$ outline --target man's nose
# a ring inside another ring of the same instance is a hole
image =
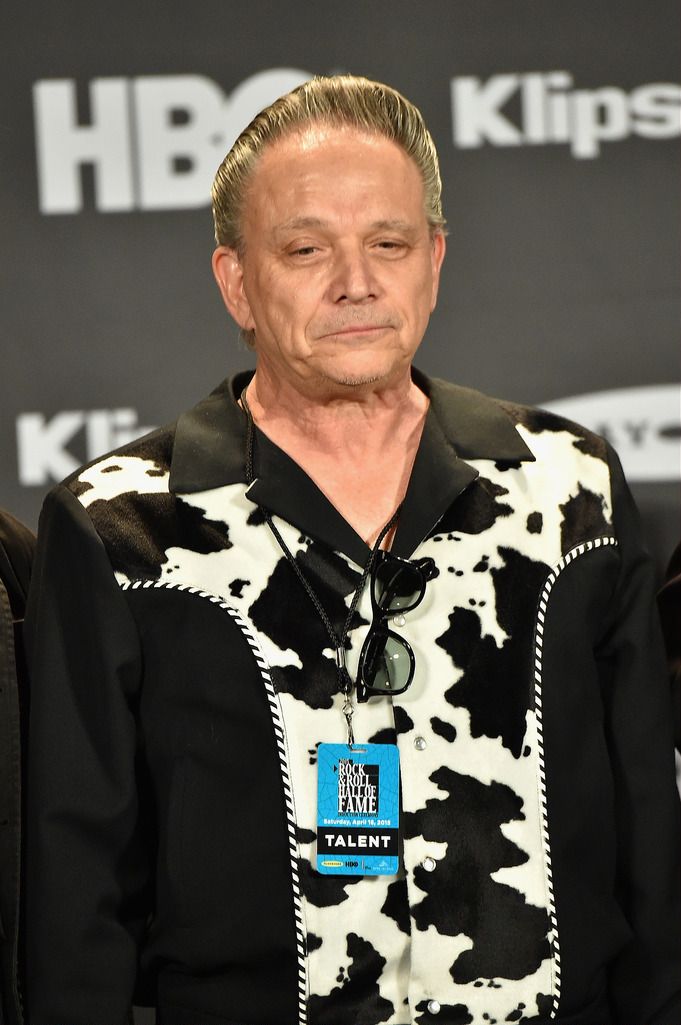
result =
[[[372,270],[370,258],[361,245],[351,247],[347,247],[337,253],[334,265],[334,274],[332,286],[332,297],[334,302],[350,302],[354,303],[363,302],[377,297],[378,287]]]

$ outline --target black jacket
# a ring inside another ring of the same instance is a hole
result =
[[[17,1025],[23,1020],[19,992],[19,911],[21,864],[21,718],[25,703],[25,671],[20,627],[23,620],[35,539],[31,532],[6,512],[0,511],[0,1021],[4,1025]]]
[[[245,484],[245,420],[235,400],[246,380],[224,385],[177,422],[82,469],[50,496],[41,519],[39,553],[27,620],[32,678],[27,894],[30,1025],[124,1025],[139,968],[161,1025],[485,1025],[496,1020],[529,1025],[673,1025],[678,1014],[676,803],[667,686],[654,614],[650,564],[641,548],[636,516],[616,457],[602,440],[559,418],[420,377],[431,404],[393,544],[397,556],[433,558],[438,571],[419,606],[394,626],[415,652],[415,682],[403,695],[369,700],[354,714],[357,740],[398,744],[403,812],[399,876],[352,880],[315,872],[317,745],[344,739],[341,695],[327,633],[261,514],[267,508],[338,630],[369,554],[366,546],[295,462],[262,435],[256,437],[254,483]],[[352,674],[372,613],[366,592],[350,629],[348,665]]]

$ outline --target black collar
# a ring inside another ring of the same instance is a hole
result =
[[[488,459],[497,462],[533,461],[534,457],[500,403],[476,391],[429,378],[414,369],[413,380],[431,400],[392,550],[403,557],[409,557],[450,505],[479,474],[465,459]],[[223,382],[214,392],[178,420],[171,464],[170,490],[178,494],[199,492],[245,481],[246,418],[237,401],[254,372],[248,371]],[[255,479],[246,493],[253,502],[286,519],[308,535],[346,553],[357,565],[363,565],[370,550],[300,467],[261,432],[256,432]]]

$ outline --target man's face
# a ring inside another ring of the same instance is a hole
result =
[[[445,247],[442,233],[431,235],[424,211],[423,185],[416,165],[399,146],[383,137],[314,124],[302,132],[284,137],[265,150],[255,170],[245,200],[243,215],[244,252],[240,260],[232,249],[219,248],[214,255],[214,271],[229,312],[243,329],[254,329],[258,367],[265,367],[279,379],[307,392],[397,381],[406,371],[423,336],[436,300],[440,269]]]

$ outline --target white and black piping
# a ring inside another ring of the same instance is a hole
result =
[[[603,547],[617,545],[617,538],[607,535],[578,545],[565,554],[552,569],[548,576],[539,599],[535,635],[534,668],[534,704],[536,720],[539,766],[539,783],[541,806],[541,826],[545,863],[550,926],[549,941],[552,954],[552,1005],[549,1017],[554,1020],[557,1013],[561,990],[561,960],[552,869],[548,816],[543,729],[542,695],[543,675],[543,649],[544,627],[549,598],[557,579],[569,564],[579,557],[593,550]]]

